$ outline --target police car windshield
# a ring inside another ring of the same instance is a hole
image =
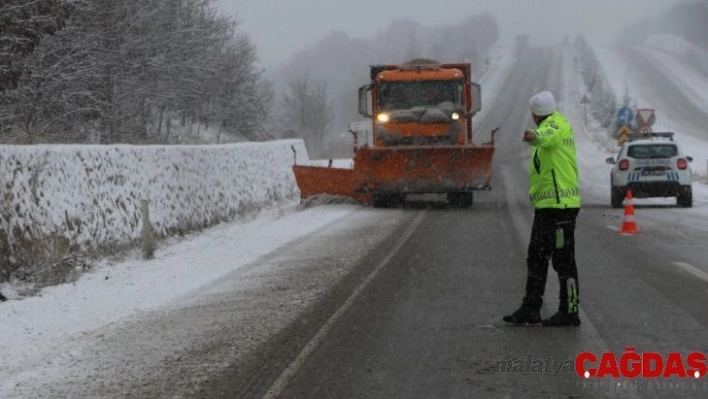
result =
[[[627,155],[632,158],[639,159],[651,159],[672,158],[679,154],[676,146],[671,144],[653,144],[651,145],[635,145],[629,147]]]

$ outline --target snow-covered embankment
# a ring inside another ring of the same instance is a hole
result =
[[[130,245],[140,239],[142,228],[140,205],[142,199],[149,200],[150,219],[155,233],[160,236],[197,229],[235,218],[282,200],[296,197],[299,193],[291,169],[294,160],[293,147],[300,163],[308,159],[302,140],[284,140],[275,142],[206,146],[0,146],[0,262],[0,281],[18,268],[30,275],[70,254],[103,252]]]

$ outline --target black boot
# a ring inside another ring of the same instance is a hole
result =
[[[535,324],[541,322],[540,312],[539,309],[522,306],[520,308],[510,315],[504,316],[503,319],[506,322],[514,324]]]
[[[581,324],[577,311],[576,313],[570,313],[564,312],[559,310],[558,312],[549,318],[542,321],[542,326],[549,327],[577,326]]]
[[[549,318],[542,321],[542,325],[550,327],[577,326],[581,324],[578,311],[579,303],[577,283],[577,278],[569,277],[559,277],[560,287],[565,287],[565,290],[561,289],[559,307],[557,313]]]

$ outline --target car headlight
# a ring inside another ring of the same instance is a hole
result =
[[[390,115],[386,113],[379,113],[377,116],[377,121],[380,123],[388,123],[390,120]]]
[[[451,115],[451,119],[456,121],[460,119],[460,114],[456,112],[453,112]]]

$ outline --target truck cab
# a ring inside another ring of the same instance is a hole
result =
[[[398,66],[371,66],[372,83],[360,88],[360,113],[364,116],[373,118],[374,147],[389,147],[405,145],[427,146],[432,145],[464,145],[472,141],[472,116],[481,109],[480,86],[470,82],[471,68],[469,64],[425,64],[411,65],[406,64]]]

